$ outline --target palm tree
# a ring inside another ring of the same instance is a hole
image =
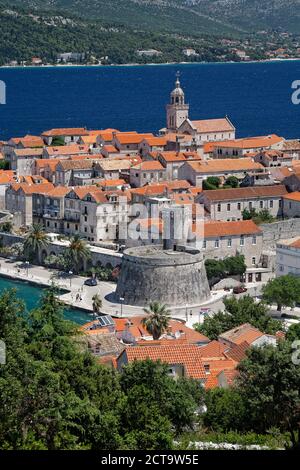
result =
[[[33,224],[30,230],[25,239],[24,246],[24,253],[32,257],[37,258],[39,265],[40,263],[40,254],[42,249],[47,247],[50,241],[50,240],[47,234],[44,230],[43,224]]]
[[[102,304],[102,300],[99,294],[95,294],[92,298],[93,303],[92,305],[94,314],[96,315],[101,313]]]
[[[71,239],[69,247],[67,251],[70,259],[72,262],[75,270],[78,271],[80,265],[90,259],[91,255],[90,249],[87,245],[85,241],[77,234],[75,234]]]
[[[170,311],[168,310],[166,305],[161,304],[158,302],[150,302],[149,308],[143,309],[148,315],[147,317],[143,318],[142,323],[143,325],[152,336],[154,340],[158,340],[164,332],[168,327],[170,319]]]

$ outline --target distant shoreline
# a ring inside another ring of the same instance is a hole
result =
[[[189,65],[207,65],[220,64],[224,65],[231,64],[245,64],[268,63],[295,62],[300,61],[300,56],[299,58],[279,59],[274,59],[246,61],[227,61],[223,62],[219,61],[213,62],[179,62],[157,63],[153,63],[141,64],[137,63],[115,64],[106,65],[96,64],[60,64],[54,65],[50,64],[40,65],[4,65],[0,66],[0,69],[33,69],[56,68],[94,68],[96,67],[101,68],[124,67],[137,67],[160,66]]]

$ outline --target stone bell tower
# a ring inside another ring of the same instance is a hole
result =
[[[180,80],[179,81],[180,74],[178,71],[176,75],[175,89],[171,92],[170,99],[170,104],[167,105],[167,130],[172,132],[176,131],[185,120],[188,119],[189,111],[189,104],[185,104],[185,97],[184,92],[181,87]]]

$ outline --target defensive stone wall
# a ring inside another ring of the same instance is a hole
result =
[[[116,293],[117,300],[123,298],[125,304],[141,306],[148,306],[150,302],[157,301],[172,306],[199,305],[210,297],[210,292],[202,254],[196,250],[194,253],[163,250],[161,246],[142,247],[131,248],[125,251],[123,257],[121,273],[118,282]]]

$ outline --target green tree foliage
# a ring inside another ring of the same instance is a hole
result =
[[[252,208],[252,209],[248,210],[250,209],[245,208],[242,212],[243,221],[244,220],[252,220],[255,216],[256,214],[256,210]]]
[[[263,288],[263,297],[264,301],[270,305],[274,303],[277,304],[277,310],[281,311],[283,307],[294,307],[296,303],[300,302],[300,279],[294,276],[290,275],[285,275],[269,280],[267,284]]]
[[[148,332],[152,335],[154,340],[159,339],[162,334],[167,330],[169,324],[170,318],[170,312],[165,305],[163,305],[158,302],[154,302],[150,303],[149,308],[144,309],[144,310],[148,317],[143,318],[142,322]]]
[[[122,390],[130,397],[135,396],[134,400],[127,402],[126,415],[125,421],[129,430],[133,421],[137,420],[139,414],[136,409],[138,403],[141,408],[148,408],[154,412],[153,418],[151,418],[152,413],[147,414],[147,419],[153,427],[158,416],[164,416],[165,420],[162,428],[165,435],[167,423],[175,427],[176,432],[180,432],[185,428],[192,427],[195,419],[195,412],[203,403],[204,391],[195,380],[187,379],[181,379],[174,381],[168,374],[168,366],[159,362],[154,362],[147,360],[145,361],[135,362],[125,367],[120,380]],[[143,412],[142,414],[139,431],[143,431],[144,425],[147,430],[148,424],[144,421]],[[161,426],[157,426],[158,431]]]
[[[204,179],[202,186],[204,190],[213,190],[218,189],[221,183],[220,179],[218,177],[210,176],[212,177],[207,177],[205,181]]]
[[[13,291],[5,291],[0,297],[0,337],[7,345],[7,360],[5,365],[0,365],[0,449],[48,450],[86,450],[151,449],[160,450],[172,448],[174,433],[194,426],[195,412],[203,402],[203,391],[197,382],[183,378],[175,382],[169,375],[167,366],[149,361],[133,363],[125,368],[122,374],[99,365],[94,357],[89,352],[82,349],[82,343],[76,325],[63,319],[63,306],[57,298],[56,288],[52,287],[44,295],[39,306],[26,317],[25,305],[18,301]]]
[[[300,340],[300,323],[296,323],[296,324],[291,325],[288,329],[286,333],[286,339],[291,342]]]
[[[226,258],[223,260],[206,259],[205,263],[206,271],[208,279],[210,282],[210,284],[215,284],[220,280],[229,276],[241,275],[245,273],[247,267],[245,263],[245,259],[243,255],[238,255]]]
[[[247,412],[244,401],[239,391],[232,389],[215,388],[208,391],[205,401],[207,409],[203,419],[204,425],[218,432],[224,432],[240,430],[244,428],[247,421]]]
[[[30,230],[25,239],[24,244],[24,254],[28,256],[28,258],[32,260],[36,260],[40,263],[40,258],[41,250],[47,247],[49,243],[49,238],[47,234],[44,230],[43,225],[39,224],[33,224]]]
[[[257,225],[265,223],[271,223],[277,220],[276,219],[276,218],[272,216],[268,210],[269,209],[263,209],[257,212],[256,209],[250,209],[245,208],[242,212],[243,220],[253,220],[253,222],[257,224]]]
[[[224,299],[225,311],[223,312],[219,312],[212,317],[207,317],[202,324],[195,325],[195,329],[211,339],[217,339],[220,334],[244,323],[249,323],[263,332],[269,334],[273,334],[282,329],[282,322],[273,319],[267,315],[267,307],[263,302],[256,303],[252,297],[248,296],[245,296],[238,299],[234,297]]]
[[[0,231],[3,232],[8,233],[12,233],[13,225],[11,221],[9,221],[2,223],[0,226]]]
[[[9,162],[6,160],[0,160],[0,170],[8,170],[9,168]]]
[[[70,244],[64,254],[65,267],[68,269],[73,269],[76,273],[80,271],[85,263],[90,260],[91,256],[91,251],[87,244],[79,235],[75,234],[70,240]]]
[[[276,348],[271,346],[265,346],[261,348],[251,348],[248,353],[248,357],[240,364],[239,371],[238,386],[246,407],[249,424],[255,432],[265,432],[272,427],[277,427],[283,432],[289,432],[293,448],[300,448],[300,398],[299,394],[300,386],[300,367],[292,361],[292,353],[291,344],[287,341],[280,341]]]
[[[60,136],[56,136],[52,139],[51,146],[63,146],[65,145],[64,138]]]
[[[238,188],[239,186],[239,179],[234,176],[229,176],[226,180],[224,186],[226,186],[228,188]]]

